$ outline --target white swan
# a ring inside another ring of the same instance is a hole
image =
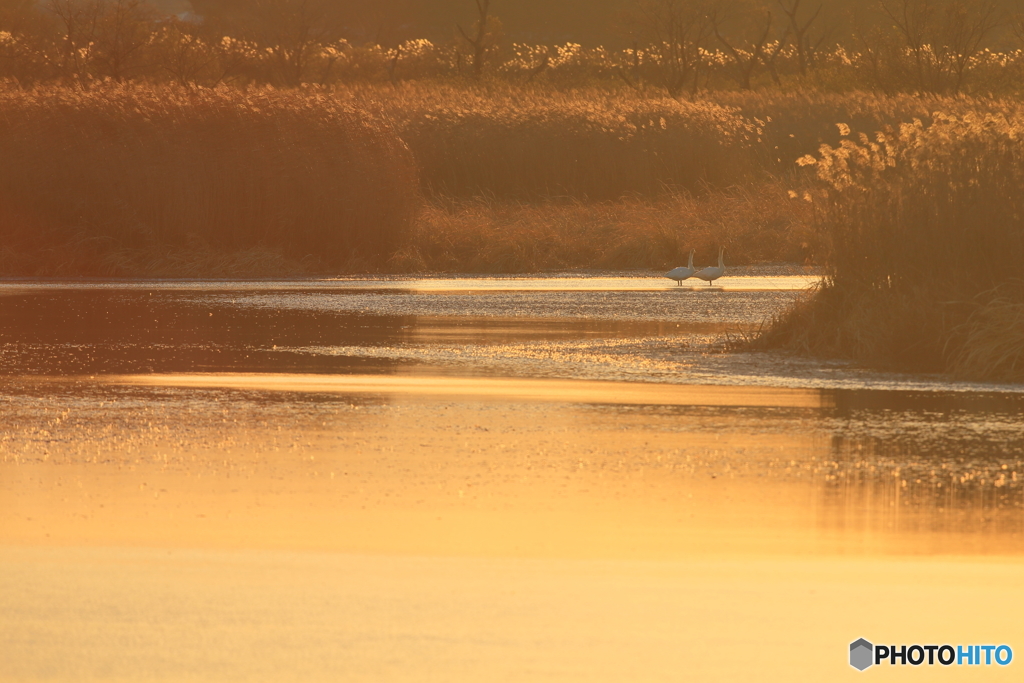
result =
[[[693,266],[693,261],[695,250],[691,250],[689,256],[688,265],[685,267],[677,267],[666,273],[666,277],[677,281],[677,285],[681,285],[682,280],[689,278],[695,274],[695,270]]]
[[[724,257],[725,246],[720,247],[718,262],[718,266],[709,266],[695,273],[695,277],[706,280],[710,286],[713,280],[717,279],[723,276],[725,272]]]

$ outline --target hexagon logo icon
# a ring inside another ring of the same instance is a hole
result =
[[[862,637],[850,644],[850,665],[860,671],[864,670],[873,665],[873,644]]]

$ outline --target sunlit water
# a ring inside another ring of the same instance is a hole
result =
[[[784,309],[813,282],[808,276],[725,277],[714,286],[681,287],[658,277],[403,279],[261,282],[10,283],[0,287],[0,367],[5,377],[5,458],[29,446],[19,434],[47,411],[65,410],[88,436],[90,414],[103,399],[159,404],[170,425],[175,413],[211,399],[251,402],[255,393],[275,391],[270,376],[289,377],[285,385],[301,401],[271,419],[280,423],[305,403],[300,395],[321,396],[331,412],[352,396],[391,403],[395,395],[430,395],[466,400],[548,401],[598,406],[612,415],[657,416],[667,408],[679,412],[680,431],[707,432],[692,416],[709,414],[733,428],[809,438],[814,447],[794,446],[793,467],[815,482],[823,499],[882,500],[899,492],[901,505],[942,514],[938,526],[949,527],[949,509],[977,508],[984,525],[1020,537],[1020,455],[1024,448],[1024,387],[957,383],[944,378],[869,371],[846,364],[773,353],[738,352],[729,346]],[[518,395],[498,378],[589,381],[568,393],[551,385]],[[725,452],[733,468],[777,470],[750,444]],[[347,376],[418,377],[419,385],[357,387]],[[811,404],[791,405],[782,389],[811,397]],[[432,378],[479,378],[481,382],[456,386]],[[231,394],[231,373],[252,373]],[[184,395],[173,388],[190,377],[195,388]],[[745,395],[711,390],[713,386],[747,388]],[[651,384],[682,386],[657,393]],[[686,453],[691,468],[707,463]],[[892,487],[882,498],[868,492]],[[755,387],[769,398],[751,399]]]
[[[761,274],[684,287],[658,277],[398,278],[279,282],[0,283],[0,550],[0,643],[16,654],[0,662],[0,680],[223,680],[229,671],[246,680],[334,680],[483,680],[629,680],[678,680],[678,666],[715,681],[723,670],[693,665],[672,643],[704,638],[707,651],[725,657],[742,645],[751,657],[730,663],[735,681],[757,679],[759,659],[789,662],[788,680],[823,678],[763,639],[757,624],[783,617],[793,638],[839,649],[879,619],[867,610],[838,630],[823,623],[830,609],[850,609],[877,594],[920,611],[885,611],[885,623],[944,624],[943,638],[976,638],[973,624],[997,620],[928,612],[930,580],[965,606],[993,596],[956,593],[958,582],[981,581],[1017,605],[1003,569],[920,565],[909,588],[900,565],[814,565],[810,558],[1020,558],[1024,545],[1024,388],[866,370],[846,363],[736,350],[736,342],[800,297],[813,278]],[[127,604],[158,611],[161,637],[145,616],[124,617]],[[704,616],[682,621],[656,610],[662,602]],[[92,618],[115,640],[83,637]],[[306,655],[307,664],[293,670],[286,642]],[[320,596],[292,594],[303,580],[319,587]],[[110,642],[130,642],[127,660]],[[555,604],[567,617],[542,617]]]

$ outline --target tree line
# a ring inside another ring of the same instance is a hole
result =
[[[620,30],[628,47],[615,50],[574,44],[534,45],[507,40],[491,0],[466,0],[475,21],[454,24],[448,41],[411,40],[387,46],[378,40],[352,42],[341,3],[324,0],[192,0],[193,13],[166,17],[145,0],[0,0],[0,77],[21,87],[56,82],[84,87],[103,81],[172,82],[187,86],[269,84],[281,87],[435,78],[585,85],[606,81],[677,97],[695,97],[705,90],[790,85],[848,90],[861,88],[892,92],[950,93],[1017,90],[1023,61],[1024,17],[994,0],[884,0],[843,9],[819,0],[633,0],[621,14]]]

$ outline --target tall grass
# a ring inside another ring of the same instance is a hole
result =
[[[667,195],[656,200],[628,199],[616,202],[556,201],[530,204],[484,199],[433,201],[421,211],[409,245],[396,254],[390,265],[399,270],[462,272],[520,272],[580,268],[618,269],[666,269],[686,263],[690,249],[697,249],[696,263],[713,264],[720,245],[728,246],[730,265],[770,262],[808,262],[821,247],[812,226],[811,206],[801,199],[792,199],[778,185],[764,185],[696,198],[685,194]]]
[[[115,275],[134,270],[117,262],[137,262],[139,253],[267,250],[319,269],[353,262],[372,263],[384,261],[406,237],[416,206],[416,174],[410,151],[387,125],[319,93],[265,90],[159,88],[111,85],[86,91],[62,87],[0,91],[0,267],[8,274],[68,274]]]
[[[970,113],[1005,113],[1018,110],[1020,105],[1014,100],[906,94],[886,95],[864,91],[833,93],[809,89],[785,91],[772,90],[708,93],[710,101],[734,111],[745,118],[765,121],[761,143],[758,147],[760,163],[774,175],[790,175],[796,168],[795,161],[804,155],[817,153],[821,145],[840,146],[844,130],[875,132],[885,130],[895,134],[901,124],[918,120],[927,125],[935,112],[961,116]]]
[[[1018,152],[1019,104],[1000,100],[796,92],[715,93],[714,101],[681,102],[618,88],[571,90],[489,83],[459,86],[424,82],[283,91],[104,85],[85,91],[62,87],[0,91],[0,272],[5,274],[190,275],[302,274],[372,268],[504,272],[557,268],[659,268],[679,264],[691,247],[714,256],[720,243],[728,244],[731,263],[821,259],[831,252],[828,286],[813,311],[816,318],[855,321],[824,325],[822,334],[793,343],[862,358],[906,358],[922,367],[937,367],[957,355],[947,338],[967,338],[966,325],[982,293],[1003,284],[1009,271],[991,268],[988,253],[1006,260],[1019,246]],[[817,152],[815,187],[806,187],[794,161]],[[843,135],[850,129],[882,132],[880,139]],[[819,197],[812,206],[803,201],[805,189]],[[816,211],[823,230],[809,230]]]
[[[819,291],[766,334],[761,343],[798,345],[815,352],[840,355],[907,369],[952,371],[969,378],[1024,380],[1024,290],[1019,285],[1024,248],[1024,118],[1011,105],[1004,113],[935,114],[931,126],[918,121],[901,125],[895,134],[858,135],[803,161],[817,167],[824,227],[830,246],[826,281]]]
[[[432,82],[411,82],[388,86],[339,87],[333,91],[341,102],[359,109],[384,112],[411,148],[419,165],[421,186],[429,196],[466,198],[483,196],[502,200],[533,201],[564,197],[593,201],[617,200],[626,196],[654,198],[682,190],[697,194],[791,176],[798,158],[817,151],[822,144],[839,145],[841,138],[839,123],[858,130],[898,129],[900,124],[918,119],[930,124],[932,113],[1004,112],[1012,106],[1001,100],[905,95],[888,96],[863,92],[837,94],[808,90],[781,92],[776,90],[707,93],[702,100],[690,102],[636,92],[627,88],[584,88],[571,90],[489,83],[471,87]]]
[[[567,197],[595,201],[614,200],[631,195],[651,197],[680,190],[698,192],[708,187],[722,188],[749,183],[762,177],[755,146],[762,129],[760,122],[741,116],[733,109],[708,102],[683,102],[664,97],[646,98],[625,90],[590,89],[575,91],[495,85],[463,87],[426,83],[414,83],[385,88],[368,86],[337,89],[338,98],[357,107],[384,110],[415,154],[421,173],[421,186],[429,195],[465,198],[483,196],[522,201]]]

